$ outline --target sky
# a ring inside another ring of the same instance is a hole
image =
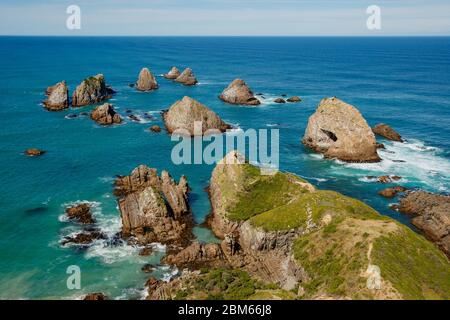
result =
[[[69,36],[100,35],[120,36],[124,35],[149,36],[184,35],[223,36],[362,36],[417,35],[450,35],[450,0],[140,0],[0,0],[0,35],[65,35]],[[369,15],[365,10],[372,5],[377,5],[381,10],[381,30],[369,30],[366,24]],[[66,12],[69,5],[77,5],[81,10],[80,29],[69,29],[65,24],[70,15]]]

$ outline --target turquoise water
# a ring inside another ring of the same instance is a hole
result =
[[[293,172],[308,179],[319,188],[333,189],[365,201],[381,212],[407,224],[408,220],[387,207],[393,201],[378,197],[376,192],[383,187],[364,178],[368,175],[396,174],[404,177],[400,184],[438,192],[450,192],[450,38],[179,38],[175,37],[141,38],[94,38],[0,37],[0,175],[0,298],[74,298],[91,291],[103,291],[115,298],[140,298],[147,275],[139,269],[146,263],[156,263],[163,254],[163,248],[153,257],[138,257],[139,248],[99,240],[91,249],[63,248],[59,245],[60,238],[78,229],[61,218],[67,204],[79,201],[93,202],[99,226],[112,237],[120,228],[119,214],[112,192],[112,182],[115,175],[128,173],[139,164],[146,164],[159,170],[168,169],[176,179],[185,173],[192,188],[191,202],[196,222],[202,223],[210,208],[206,188],[213,167],[204,165],[172,165],[170,155],[174,143],[166,133],[152,134],[145,129],[154,124],[162,125],[159,112],[187,94],[210,107],[226,121],[243,129],[280,128],[280,169]],[[336,96],[358,107],[371,126],[381,121],[390,124],[408,140],[404,144],[382,141],[388,148],[380,153],[384,161],[377,164],[348,164],[326,160],[304,148],[300,142],[308,120],[321,98]],[[45,111],[40,105],[46,87],[64,79],[72,91],[85,77],[103,72],[108,83],[118,92],[111,101],[122,115],[130,108],[136,116],[150,111],[156,119],[146,123],[127,122],[123,125],[105,128],[97,126],[87,117],[65,118],[66,114],[90,111],[91,107],[54,113]],[[193,68],[200,82],[195,88],[184,87],[159,77],[160,89],[151,93],[140,93],[129,87],[143,66],[147,66],[157,75],[167,72],[172,65]],[[234,107],[223,103],[216,97],[236,76],[245,79],[256,92],[264,93],[265,101],[259,108]],[[82,271],[81,290],[68,290],[66,268],[77,264]],[[277,105],[270,100],[282,94],[302,96],[301,104]],[[48,150],[44,157],[26,158],[21,152],[31,146]],[[196,234],[203,241],[215,241],[207,229],[196,228]],[[177,270],[159,268],[154,275],[166,278]]]

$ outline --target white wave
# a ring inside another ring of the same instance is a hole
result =
[[[446,192],[450,191],[450,160],[440,155],[440,151],[438,148],[427,146],[422,142],[418,140],[410,140],[404,143],[394,142],[385,142],[385,149],[378,150],[380,156],[383,160],[377,163],[345,163],[341,161],[335,161],[331,168],[335,174],[349,176],[359,176],[358,181],[369,182],[373,182],[377,180],[368,179],[367,176],[396,175],[403,178],[397,182],[408,183],[436,191]]]
[[[111,177],[107,176],[109,177],[99,177],[98,179],[103,183],[111,183],[115,181],[115,177]]]
[[[280,125],[276,123],[273,124],[266,124],[267,127],[277,127]]]
[[[179,271],[177,267],[173,266],[160,266],[159,269],[166,272],[163,273],[161,280],[167,282],[169,282],[171,279],[179,274]]]

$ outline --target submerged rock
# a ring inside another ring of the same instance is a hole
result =
[[[282,98],[276,98],[275,100],[274,98],[274,103],[279,103],[283,104],[287,102]]]
[[[193,73],[192,69],[188,68],[187,68],[174,80],[177,82],[181,83],[186,86],[192,86],[197,84],[198,82],[194,74]]]
[[[65,81],[63,81],[58,83],[53,86],[47,88],[46,92],[47,98],[43,103],[46,109],[50,111],[59,111],[65,109],[69,107],[69,97],[68,88]]]
[[[108,103],[106,103],[102,105],[95,108],[91,113],[91,119],[101,125],[107,125],[118,124],[122,122],[122,120],[119,114],[115,112],[115,111],[112,105]]]
[[[102,240],[107,238],[105,234],[99,230],[95,228],[87,230],[85,230],[81,231],[81,232],[74,235],[64,237],[64,238],[61,243],[64,246],[68,244],[84,245],[88,245],[92,243],[93,241],[98,240]]]
[[[240,79],[236,79],[231,82],[227,88],[223,91],[219,98],[225,102],[232,104],[251,105],[259,105],[260,101],[255,97],[252,91],[244,81]]]
[[[377,149],[375,137],[372,131],[365,120],[356,108],[336,98],[327,98],[322,100],[314,114],[309,119],[307,128],[302,141],[305,145],[315,151],[323,154],[328,158],[335,158],[349,162],[377,162],[381,160],[377,153]]]
[[[372,130],[375,134],[379,135],[389,140],[400,142],[404,142],[400,135],[396,131],[386,124],[380,123],[373,127]]]
[[[46,153],[46,151],[35,148],[30,148],[25,151],[25,155],[32,157],[39,156],[40,156]]]
[[[161,132],[161,130],[160,126],[156,125],[151,126],[149,129],[152,133],[153,132],[157,133]]]
[[[137,90],[142,91],[149,91],[153,90],[158,89],[158,85],[156,79],[149,69],[148,68],[144,68],[140,71],[138,79],[135,86]]]
[[[294,96],[289,98],[288,97],[287,102],[293,103],[296,103],[301,101],[301,98],[297,96]]]
[[[415,226],[424,232],[425,236],[433,242],[450,258],[450,196],[430,193],[423,191],[413,191],[408,193],[405,197],[401,199],[398,210],[403,213],[413,215],[412,222]]]
[[[101,102],[110,98],[114,92],[111,88],[106,85],[104,77],[102,74],[95,75],[97,76],[86,78],[76,89],[73,94],[72,101],[72,107],[79,107],[97,103]]]
[[[176,67],[172,67],[170,71],[166,74],[164,74],[164,76],[167,80],[168,79],[174,80],[180,76],[180,72],[178,68]]]
[[[392,198],[396,196],[399,193],[405,192],[408,189],[402,186],[394,186],[396,187],[387,188],[380,191],[377,193],[380,195],[387,198]]]
[[[156,242],[167,244],[177,243],[178,244],[186,242],[192,235],[191,231],[192,225],[192,217],[188,202],[188,187],[186,179],[183,175],[177,184],[167,171],[163,171],[159,178],[156,170],[142,165],[133,170],[130,176],[118,177],[115,182],[115,194],[118,198],[119,209],[121,213],[122,223],[122,237],[125,238],[132,236],[137,238],[138,243],[145,244]]]
[[[92,216],[91,211],[90,205],[88,204],[82,203],[84,204],[81,204],[66,208],[66,214],[69,219],[77,220],[81,223],[86,224],[91,224],[95,222],[95,221]]]
[[[203,135],[208,130],[214,129],[223,132],[232,127],[223,121],[222,121],[218,115],[201,103],[189,97],[185,96],[182,100],[175,102],[168,110],[163,113],[163,118],[168,132],[171,133],[177,130],[184,130],[187,135]],[[194,126],[195,122],[201,122],[201,127],[199,126],[198,130],[195,130]]]

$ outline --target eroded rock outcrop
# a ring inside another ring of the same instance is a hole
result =
[[[149,91],[153,90],[158,89],[158,85],[156,79],[149,69],[147,68],[143,68],[140,72],[135,86],[137,90],[142,91]]]
[[[76,205],[66,208],[66,214],[69,219],[78,221],[79,222],[85,224],[91,224],[95,222],[95,221],[92,216],[91,211],[90,205],[85,203],[81,203],[81,204]]]
[[[132,171],[131,175],[118,177],[115,183],[115,194],[118,198],[119,209],[121,213],[122,223],[122,237],[126,238],[135,237],[139,243],[144,244],[155,242],[167,244],[182,244],[191,238],[192,217],[188,203],[188,186],[186,178],[182,176],[177,184],[167,172],[163,171],[160,178],[157,174],[157,170],[141,165]]]
[[[106,85],[104,77],[102,74],[98,74],[98,75],[85,79],[76,89],[73,93],[72,100],[72,107],[79,107],[97,103],[101,102],[110,98],[114,92],[110,87]]]
[[[102,105],[97,107],[92,111],[90,116],[92,120],[96,122],[101,125],[106,125],[119,124],[123,121],[122,120],[120,116],[115,110],[112,104],[106,103]]]
[[[398,210],[403,213],[413,215],[412,222],[415,226],[422,230],[427,238],[436,243],[441,250],[450,258],[450,196],[429,193],[424,191],[410,191],[405,197],[401,199]]]
[[[197,84],[198,82],[192,70],[193,69],[187,68],[176,78],[175,77],[175,81],[180,83],[186,86],[192,86]]]
[[[63,81],[58,83],[53,86],[47,88],[46,93],[47,99],[43,103],[46,109],[50,111],[59,111],[65,109],[69,107],[69,97],[68,88],[65,81]]]
[[[236,79],[232,81],[226,89],[224,89],[219,98],[225,102],[232,104],[249,105],[259,105],[260,101],[255,97],[252,91],[246,83],[241,79]]]
[[[301,101],[301,98],[297,96],[293,96],[289,98],[285,101],[292,103],[296,103]]]
[[[174,80],[179,77],[181,73],[180,72],[178,68],[174,66],[171,69],[168,73],[164,74],[164,78]]]
[[[183,130],[186,135],[194,136],[195,135],[203,135],[208,130],[215,130],[219,132],[223,132],[232,127],[220,119],[220,118],[217,114],[199,102],[189,97],[185,96],[182,100],[175,102],[168,110],[163,113],[163,118],[168,132],[171,133],[177,130]],[[194,127],[197,122],[198,127]]]
[[[405,192],[408,189],[402,186],[394,186],[396,187],[392,187],[381,190],[377,193],[380,195],[387,198],[392,198],[396,196],[399,193]]]
[[[211,267],[216,267],[227,266],[227,262],[224,258],[221,246],[215,243],[202,244],[198,242],[195,242],[190,245],[182,250],[174,254],[170,254],[163,259],[163,262],[172,265],[176,265],[180,269],[188,268],[192,270],[206,266]]]
[[[356,108],[336,98],[326,98],[321,101],[315,113],[309,119],[307,128],[302,141],[306,146],[317,152],[321,153],[328,158],[335,158],[349,162],[376,162],[380,161],[377,151],[375,136],[365,120]]]
[[[392,141],[403,142],[403,140],[400,135],[400,134],[396,132],[396,131],[386,124],[380,123],[373,127],[372,130],[375,134],[379,135],[387,139]]]
[[[89,293],[82,299],[84,300],[99,301],[104,300],[108,300],[108,298],[105,294],[101,293]]]

